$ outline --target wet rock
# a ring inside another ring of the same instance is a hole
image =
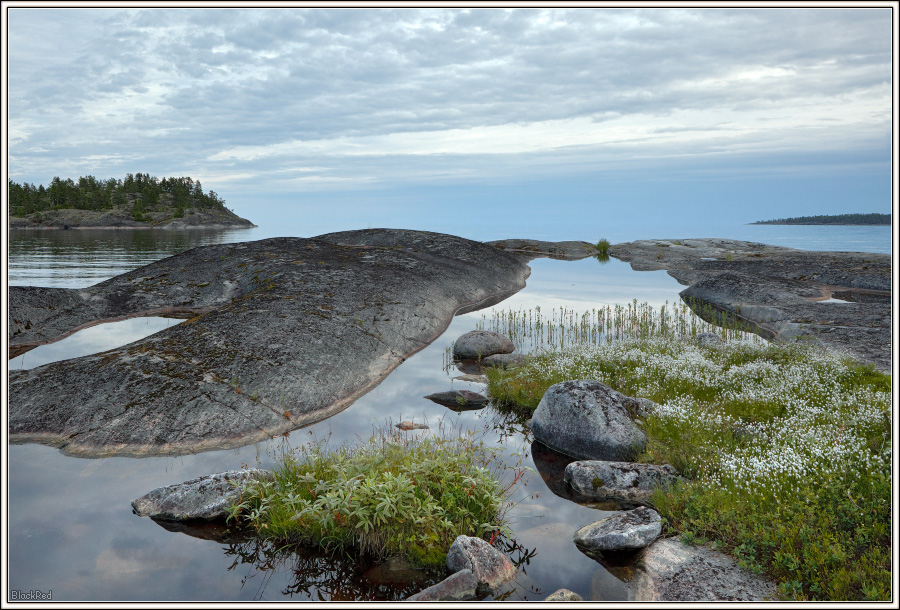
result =
[[[421,582],[427,578],[426,572],[416,568],[407,560],[401,557],[390,557],[386,561],[380,562],[364,573],[364,580],[371,585],[377,587],[387,587],[394,588],[407,586],[412,583]]]
[[[718,239],[642,240],[611,246],[610,255],[630,263],[635,270],[664,269],[681,283],[689,286],[680,296],[697,314],[711,322],[738,323],[767,339],[792,340],[798,337],[813,338],[830,349],[838,350],[889,373],[891,365],[891,258],[889,254],[804,251],[752,242]],[[853,303],[828,302],[827,297],[850,293],[858,296]]]
[[[481,394],[465,390],[455,390],[428,395],[424,397],[434,402],[455,410],[469,410],[482,408],[488,403],[489,399]]]
[[[776,600],[776,587],[772,583],[739,566],[732,558],[706,547],[687,545],[674,538],[658,539],[646,549],[636,569],[635,575],[629,584],[635,601],[756,601]]]
[[[421,429],[430,429],[427,425],[404,420],[395,426],[401,430],[406,431]]]
[[[196,317],[136,342],[109,351],[8,373],[10,442],[38,442],[59,447],[67,454],[90,457],[118,455],[174,455],[247,445],[320,421],[346,408],[410,356],[437,338],[456,313],[498,300],[522,288],[530,269],[517,259],[482,243],[436,233],[383,229],[323,235],[313,239],[285,238],[199,247],[140,268],[85,289],[8,288],[10,343],[22,348],[59,337],[99,320],[187,311]]]
[[[645,448],[647,435],[633,422],[633,415],[640,404],[635,399],[624,395],[597,381],[591,380],[576,380],[557,383],[547,390],[534,413],[532,420],[532,430],[534,438],[553,449],[580,459],[630,460]]]
[[[407,598],[408,601],[451,601],[470,600],[475,598],[478,580],[472,570],[466,569],[461,569],[440,582],[419,592]]]
[[[608,499],[630,503],[641,504],[648,502],[656,488],[668,485],[677,480],[677,472],[669,465],[657,465],[607,461],[577,461],[566,465],[565,480],[578,493],[583,496],[598,499]]]
[[[480,538],[461,535],[452,544],[447,556],[447,566],[450,571],[455,572],[468,569],[473,572],[478,582],[479,587],[485,587],[492,590],[515,578],[517,569],[508,557]]]
[[[476,330],[464,334],[457,339],[453,347],[453,354],[455,359],[463,360],[468,359],[482,359],[495,354],[504,354],[513,352],[515,348],[511,340],[495,332]]]
[[[633,510],[621,512],[581,528],[575,533],[574,540],[577,547],[583,552],[591,556],[605,552],[614,551],[633,550],[643,548],[653,542],[661,534],[661,518],[655,510],[647,507],[640,507]]]
[[[227,515],[227,509],[239,498],[244,485],[251,482],[270,475],[265,471],[254,469],[230,471],[200,477],[183,483],[158,488],[131,502],[135,514],[159,520],[174,521],[224,519]]]
[[[506,239],[486,242],[486,243],[504,251],[528,254],[530,258],[545,257],[573,260],[581,259],[597,255],[598,251],[592,244],[582,241],[566,241],[552,242],[530,239]]]
[[[564,588],[561,588],[549,595],[544,601],[550,602],[551,601],[567,601],[572,602],[583,601],[582,597],[576,593]]]
[[[481,362],[482,367],[493,367],[505,369],[521,366],[525,363],[526,357],[522,354],[497,354],[486,357]]]

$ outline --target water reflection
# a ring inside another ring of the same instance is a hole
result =
[[[326,599],[394,599],[407,591],[384,567],[358,562],[348,565],[294,551],[276,561],[256,556],[246,540],[224,539],[209,526],[178,534],[132,514],[129,502],[155,488],[246,465],[270,469],[283,447],[295,447],[330,434],[334,445],[368,438],[379,425],[406,420],[465,430],[481,430],[490,444],[502,448],[502,458],[509,466],[521,462],[537,472],[521,485],[511,499],[515,504],[507,516],[523,553],[510,550],[511,558],[523,561],[516,581],[496,595],[499,600],[539,600],[562,586],[588,599],[625,600],[625,585],[576,548],[571,536],[581,527],[606,516],[606,511],[576,503],[554,492],[558,479],[545,479],[524,417],[501,413],[491,407],[458,413],[425,399],[425,395],[459,388],[483,392],[483,384],[453,378],[460,373],[445,369],[445,350],[462,334],[474,329],[483,312],[458,315],[441,338],[399,366],[390,376],[346,410],[322,422],[274,440],[237,449],[170,458],[111,458],[94,460],[66,457],[53,448],[39,445],[9,446],[9,587],[25,590],[53,587],[54,600],[232,600]],[[557,303],[585,309],[607,303],[628,302],[635,296],[657,303],[675,299],[680,286],[663,272],[638,273],[614,259],[602,267],[592,260],[569,262],[540,259],[533,261],[527,288],[492,309]],[[121,341],[136,340],[153,330],[151,317],[93,328],[101,342],[111,338],[101,331],[123,329]],[[66,348],[55,354],[47,354],[41,363],[110,348],[104,345],[76,347],[80,334],[38,349]],[[100,253],[96,262],[106,278],[119,272],[115,258],[103,269]],[[87,285],[77,268],[63,285]],[[21,367],[37,366],[37,349],[25,355]],[[240,231],[240,240],[250,239],[250,231]],[[162,318],[162,326],[179,322]],[[40,277],[41,269],[28,272]]]

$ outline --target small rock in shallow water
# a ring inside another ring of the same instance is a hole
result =
[[[226,517],[226,511],[240,494],[243,486],[256,479],[271,476],[267,471],[255,469],[232,471],[203,476],[183,483],[158,488],[135,500],[131,503],[135,514],[163,520],[217,519]]]
[[[631,550],[643,548],[653,542],[661,534],[661,518],[655,510],[645,507],[640,507],[633,510],[621,512],[583,527],[577,531],[574,537],[574,541],[579,550],[589,555],[606,551],[612,551]]]
[[[465,390],[455,390],[446,392],[432,394],[424,397],[434,402],[455,410],[465,410],[482,408],[486,405],[489,399],[478,393]]]
[[[454,572],[467,569],[474,573],[478,581],[479,586],[484,586],[493,589],[515,578],[517,570],[509,558],[482,539],[461,535],[454,541],[447,555],[447,568]]]
[[[429,429],[428,425],[416,423],[406,420],[405,420],[396,425],[398,429],[406,431],[420,429]]]
[[[495,332],[475,330],[464,334],[454,343],[453,354],[455,359],[482,359],[488,356],[513,352],[515,348],[511,340]]]

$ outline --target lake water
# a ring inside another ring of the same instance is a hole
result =
[[[381,567],[349,561],[329,561],[314,554],[297,552],[262,557],[246,544],[221,542],[167,530],[152,521],[132,515],[130,501],[157,487],[247,465],[269,468],[281,449],[330,435],[332,446],[370,436],[373,429],[408,419],[432,426],[483,431],[489,442],[503,448],[505,459],[512,464],[523,453],[525,465],[535,469],[513,499],[519,503],[509,512],[516,545],[506,550],[521,567],[518,579],[497,594],[507,600],[539,600],[562,586],[589,600],[614,601],[626,599],[626,588],[614,575],[576,549],[571,536],[579,528],[610,514],[601,507],[572,503],[559,479],[566,460],[532,445],[524,423],[497,413],[493,408],[457,413],[423,399],[424,395],[450,389],[482,390],[478,385],[454,380],[460,371],[445,369],[445,352],[456,337],[472,329],[491,309],[457,316],[440,338],[397,368],[387,379],[340,414],[283,438],[238,449],[178,457],[81,459],[64,456],[56,449],[34,444],[7,446],[9,590],[52,592],[53,601],[104,600],[127,601],[356,600],[397,599],[433,582],[427,579],[410,584]],[[80,288],[198,245],[260,239],[283,234],[306,235],[263,227],[239,231],[26,231],[9,235],[9,284]],[[526,288],[492,309],[540,306],[544,312],[559,307],[583,311],[602,305],[626,304],[635,299],[657,305],[677,301],[681,286],[664,272],[636,272],[614,258],[604,265],[591,258],[575,262],[536,259]],[[745,226],[679,235],[607,233],[611,242],[640,238],[730,237],[799,248],[891,252],[890,227],[809,227]],[[61,341],[36,348],[8,362],[10,368],[27,368],[117,347],[180,322],[164,318],[140,318],[88,328]],[[518,236],[479,235],[480,240]]]

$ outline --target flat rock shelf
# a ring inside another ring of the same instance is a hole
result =
[[[11,443],[38,442],[59,447],[67,454],[87,457],[174,455],[247,445],[324,419],[343,409],[374,386],[407,357],[429,344],[446,328],[454,314],[490,305],[523,288],[530,269],[521,261],[488,245],[447,235],[415,231],[382,229],[334,233],[311,239],[283,238],[195,248],[82,290],[10,287],[9,327],[11,348],[21,352],[100,321],[169,313],[193,314],[188,321],[115,350],[9,373],[9,433]]]

